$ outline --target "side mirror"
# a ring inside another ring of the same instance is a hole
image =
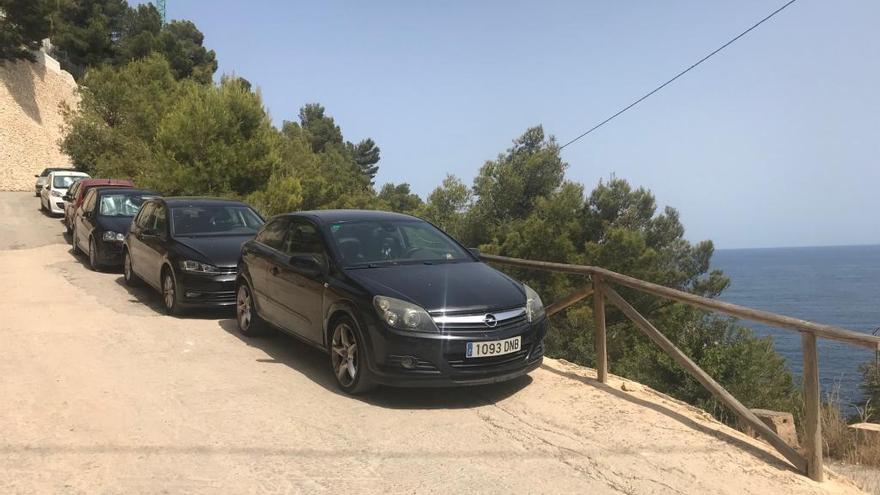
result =
[[[34,176],[35,178],[39,178],[40,176],[39,174],[35,174]]]
[[[316,256],[312,255],[295,255],[290,257],[288,263],[291,269],[297,272],[310,277],[316,276],[324,272],[324,268],[323,264],[319,262]]]
[[[468,251],[474,256],[478,259],[482,258],[481,257],[481,251],[477,248],[468,248]]]

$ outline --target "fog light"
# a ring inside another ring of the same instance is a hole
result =
[[[202,295],[200,292],[190,291],[186,291],[185,296],[189,298],[198,297]]]
[[[407,369],[411,369],[415,368],[416,364],[416,360],[414,357],[408,356],[404,356],[401,360],[401,366]]]

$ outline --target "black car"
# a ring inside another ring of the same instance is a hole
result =
[[[427,221],[395,213],[353,210],[329,210],[288,214],[273,218],[243,247],[237,293],[237,318],[240,331],[247,336],[263,331],[267,324],[293,335],[329,353],[332,370],[340,387],[348,393],[364,392],[376,383],[397,386],[439,386],[492,383],[510,379],[535,369],[542,362],[546,317],[540,297],[530,288],[481,262],[477,256]]]
[[[106,266],[117,266],[121,264],[123,240],[135,216],[145,201],[159,196],[157,192],[140,189],[105,187],[96,187],[87,192],[80,208],[73,212],[71,223],[71,239],[74,252],[86,252],[90,266],[94,271]]]
[[[134,220],[123,244],[123,267],[126,284],[135,285],[142,280],[160,292],[165,310],[170,314],[180,314],[184,308],[195,306],[227,306],[235,304],[235,282],[237,274],[237,263],[243,243],[253,238],[264,222],[261,216],[248,205],[238,201],[202,198],[156,198],[145,203]]]

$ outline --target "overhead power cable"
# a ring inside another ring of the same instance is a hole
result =
[[[612,115],[578,136],[562,145],[559,149],[563,149],[593,132],[612,120],[635,106],[673,82],[732,44],[797,1],[798,0],[791,0],[786,3],[741,33],[685,69],[680,72],[670,79],[641,97],[631,103]]]

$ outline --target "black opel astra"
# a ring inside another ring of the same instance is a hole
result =
[[[328,210],[287,214],[274,217],[242,249],[236,293],[237,320],[241,333],[251,336],[273,326],[327,352],[339,387],[349,393],[363,392],[378,384],[397,386],[439,386],[484,384],[509,380],[537,368],[542,361],[546,316],[540,297],[532,289],[481,262],[478,257],[432,224],[418,218],[395,213],[355,210]]]

